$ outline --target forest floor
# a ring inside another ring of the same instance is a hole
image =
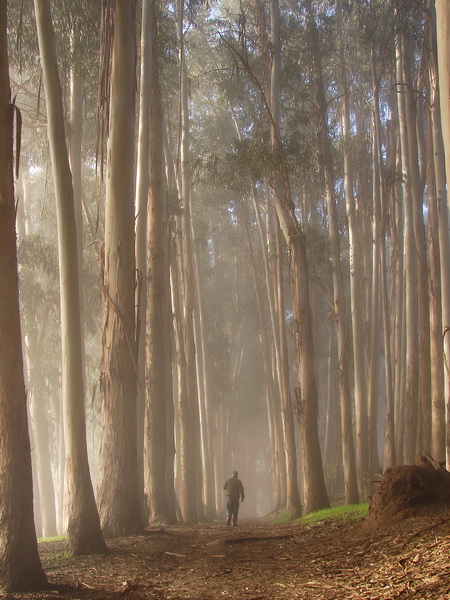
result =
[[[116,600],[215,600],[220,598],[246,600],[367,600],[450,600],[450,507],[445,508],[428,510],[417,517],[391,521],[373,528],[363,519],[345,522],[325,521],[309,526],[295,524],[273,525],[267,520],[249,521],[241,520],[237,528],[227,527],[224,522],[191,526],[173,526],[149,529],[146,535],[115,539],[108,542],[110,553],[102,556],[67,557],[63,541],[39,543],[41,558],[52,588],[44,592],[3,596],[9,599]]]

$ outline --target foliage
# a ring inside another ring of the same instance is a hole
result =
[[[344,522],[361,519],[366,516],[368,509],[368,504],[366,503],[356,505],[341,505],[311,513],[292,522],[301,526],[327,522],[325,521],[338,522]],[[289,522],[289,513],[286,511],[280,511],[272,515],[270,519],[273,524],[283,524]]]

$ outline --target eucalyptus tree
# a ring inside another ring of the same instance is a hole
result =
[[[348,504],[357,503],[359,497],[358,490],[352,424],[352,400],[350,392],[350,380],[349,376],[350,360],[349,339],[341,262],[337,200],[335,194],[335,181],[332,154],[328,128],[327,105],[324,86],[321,56],[319,52],[319,31],[316,24],[311,2],[308,2],[307,11],[310,50],[312,58],[312,75],[314,82],[317,113],[317,125],[319,141],[319,153],[324,172],[332,263],[334,301],[333,305],[338,343],[338,373],[341,410],[342,443],[345,485],[345,499]]]
[[[449,414],[450,398],[450,367],[449,363],[450,345],[449,325],[450,321],[448,269],[448,240],[447,231],[448,211],[444,210],[443,202],[446,194],[449,204],[448,183],[450,168],[450,103],[449,99],[450,77],[449,49],[450,45],[450,5],[442,0],[430,1],[431,14],[436,16],[432,23],[431,31],[434,33],[436,27],[436,38],[432,38],[431,48],[432,52],[432,79],[434,91],[433,130],[433,139],[435,151],[435,168],[439,213],[439,226],[441,271],[442,277],[442,319],[444,350],[445,384],[445,396],[447,420],[446,425],[446,458],[447,468],[450,464],[450,440],[449,436],[450,424]],[[445,161],[445,176],[441,158],[444,149]],[[432,9],[435,3],[435,13]]]
[[[2,343],[0,351],[0,465],[2,476],[2,484],[0,488],[0,589],[6,592],[43,589],[48,582],[39,559],[33,513],[31,458],[23,367],[20,324],[15,219],[13,135],[13,126],[15,110],[10,97],[9,66],[7,44],[7,1],[1,0],[0,5],[0,128],[2,132],[0,139],[0,196],[2,200],[0,204],[0,274],[2,282],[2,292],[0,296],[0,323],[2,334],[8,343]]]
[[[314,366],[314,348],[310,294],[305,237],[302,226],[297,217],[284,155],[279,115],[280,100],[279,73],[279,63],[273,61],[270,76],[270,91],[264,91],[264,84],[252,70],[245,50],[241,51],[233,44],[224,40],[241,63],[253,85],[262,99],[269,125],[274,163],[273,184],[275,205],[281,228],[289,249],[290,257],[290,275],[293,309],[295,346],[298,374],[298,386],[296,390],[296,400],[301,418],[300,425],[300,439],[302,451],[302,466],[304,503],[305,513],[328,506],[328,498],[325,487],[317,423],[317,385]],[[279,40],[273,37],[270,42],[277,52],[281,51]],[[275,4],[272,9],[272,15],[278,14],[279,8]]]
[[[138,471],[136,406],[137,402],[137,381],[135,311],[134,183],[134,150],[136,68],[135,1],[119,2],[105,4],[106,15],[114,27],[111,53],[110,96],[108,132],[105,223],[105,243],[103,261],[102,297],[104,306],[101,375],[102,405],[102,437],[100,451],[100,474],[97,494],[102,530],[108,538],[140,532],[143,526],[141,514]]]
[[[419,358],[418,332],[417,328],[418,318],[417,277],[417,260],[414,239],[414,224],[412,186],[411,180],[412,174],[408,142],[408,135],[412,135],[408,128],[412,124],[407,122],[404,84],[398,95],[398,106],[400,125],[400,135],[402,159],[404,209],[405,213],[405,264],[406,286],[406,336],[407,344],[406,361],[406,374],[407,378],[405,416],[405,433],[404,458],[408,464],[415,461],[417,430],[417,412],[418,408],[417,393],[419,378],[418,362]],[[397,39],[396,47],[397,63],[397,77],[399,82],[404,82],[404,47],[402,43],[403,35]]]
[[[196,443],[199,439],[199,412],[197,378],[196,355],[194,335],[194,274],[192,254],[192,236],[191,213],[192,197],[191,193],[190,123],[188,90],[189,79],[185,33],[185,14],[186,8],[184,0],[177,0],[177,33],[180,79],[179,100],[180,104],[177,184],[183,213],[178,220],[178,229],[179,241],[178,245],[180,310],[176,313],[181,322],[177,329],[179,338],[178,393],[179,425],[180,483],[180,508],[184,522],[194,522],[198,520],[201,508],[200,446]]]
[[[62,379],[65,416],[66,473],[68,516],[67,537],[69,549],[75,554],[107,551],[101,531],[88,464],[84,404],[84,375],[83,371],[78,256],[73,190],[65,136],[62,96],[55,49],[53,24],[48,0],[35,0],[35,6],[37,27],[46,98],[49,143],[53,169],[57,212],[60,277],[62,355]]]
[[[135,235],[135,246],[137,281],[136,289],[137,369],[137,439],[139,474],[141,480],[140,489],[144,492],[144,454],[142,450],[144,446],[144,415],[146,406],[145,375],[145,355],[146,341],[145,337],[146,317],[146,281],[147,227],[148,213],[147,209],[149,185],[150,129],[150,119],[152,68],[152,45],[151,16],[152,2],[145,0],[142,5],[140,56],[139,119],[137,144],[136,193],[135,210],[136,214]]]
[[[434,171],[434,189],[432,182],[428,181],[428,185],[430,196],[430,202],[436,201],[437,206],[439,266],[440,280],[433,278],[432,290],[437,291],[439,283],[441,292],[439,298],[433,297],[433,305],[437,300],[441,312],[440,341],[438,354],[442,357],[442,366],[445,370],[444,379],[445,383],[442,390],[442,380],[439,374],[439,367],[433,363],[432,368],[437,374],[432,380],[432,454],[438,460],[443,460],[446,455],[446,434],[445,405],[449,402],[450,394],[449,378],[447,358],[450,354],[450,337],[447,332],[448,323],[450,323],[450,278],[448,266],[450,259],[450,246],[448,232],[448,211],[445,166],[445,154],[442,127],[439,86],[439,79],[436,45],[436,27],[434,7],[434,2],[430,0],[430,19],[428,28],[430,53],[428,65],[429,73],[430,118],[429,129],[431,133],[432,150],[428,151],[428,160]],[[432,264],[436,265],[435,251],[436,243],[433,239],[434,219],[432,219],[430,236]],[[434,210],[430,213],[434,217]],[[429,273],[432,278],[434,273]]]
[[[418,426],[417,449],[422,452],[431,447],[431,410],[430,343],[428,276],[427,252],[424,219],[424,199],[426,152],[424,145],[424,136],[423,132],[425,127],[421,102],[413,92],[413,88],[419,90],[424,96],[422,77],[416,73],[412,59],[413,53],[423,58],[427,48],[425,44],[414,45],[414,29],[403,38],[404,48],[404,70],[405,110],[408,127],[408,150],[410,165],[410,177],[413,206],[414,241],[416,250],[417,262],[418,301],[419,362],[419,383],[418,392],[420,417]],[[412,9],[410,19],[414,24],[418,24],[421,32],[423,31],[423,20]]]
[[[145,66],[150,71],[144,75],[149,78],[149,96],[143,110],[150,108],[148,125],[150,158],[149,169],[148,207],[142,203],[143,218],[148,218],[146,274],[144,285],[148,286],[146,293],[146,329],[139,334],[145,336],[146,360],[146,393],[147,401],[145,409],[144,470],[151,523],[168,523],[176,521],[173,498],[168,498],[174,488],[166,485],[167,472],[173,475],[169,467],[173,457],[168,451],[168,428],[174,425],[170,405],[173,401],[170,301],[169,275],[169,223],[167,187],[164,158],[164,122],[160,81],[160,60],[157,39],[160,7],[156,1],[144,2],[142,35],[146,37],[143,43],[149,45],[141,55],[151,62]],[[141,86],[146,80],[142,76]]]
[[[196,327],[195,334],[198,369],[200,417],[202,452],[203,500],[205,508],[205,515],[208,521],[215,519],[217,515],[216,488],[215,484],[217,468],[216,459],[217,454],[214,441],[214,412],[212,394],[212,379],[211,358],[208,353],[208,331],[209,317],[206,306],[204,277],[201,267],[201,253],[202,241],[195,232],[193,223],[193,231],[194,261],[197,303],[195,314],[195,323]]]
[[[314,348],[307,259],[304,233],[295,213],[288,173],[284,164],[280,123],[280,61],[276,58],[281,51],[279,31],[275,24],[279,14],[279,4],[273,0],[271,4],[272,44],[275,50],[271,71],[270,106],[269,114],[272,150],[278,156],[277,167],[274,175],[275,205],[281,228],[286,239],[291,257],[290,268],[291,289],[295,324],[295,343],[298,372],[298,388],[296,388],[296,400],[299,405],[301,430],[300,435],[302,451],[302,466],[304,497],[304,507],[306,513],[328,506],[328,498],[324,483],[321,452],[319,443],[317,427],[317,387],[314,369]]]
[[[274,458],[273,465],[275,496],[274,510],[279,510],[287,506],[287,495],[286,482],[287,474],[286,469],[284,432],[282,426],[282,419],[281,404],[278,399],[279,393],[279,387],[276,378],[277,374],[273,367],[273,348],[271,342],[271,327],[268,332],[266,325],[268,320],[266,315],[267,311],[266,306],[268,302],[263,292],[262,279],[257,265],[251,232],[248,206],[246,201],[240,210],[243,229],[246,235],[248,253],[255,293],[256,304],[260,327],[261,349],[265,378],[264,378],[267,389],[267,410],[269,417],[269,424],[271,435],[272,450]],[[291,516],[299,512],[300,498],[297,490],[298,507]],[[290,503],[288,509],[294,509]],[[293,451],[295,452],[295,445]]]
[[[360,493],[364,496],[369,492],[369,450],[367,442],[368,438],[368,420],[365,370],[364,333],[363,268],[362,243],[359,229],[361,224],[361,212],[355,199],[354,186],[354,170],[352,151],[352,138],[350,104],[351,97],[347,61],[351,59],[345,41],[352,34],[355,21],[347,17],[341,3],[340,9],[341,13],[339,21],[343,29],[339,40],[339,55],[340,65],[339,82],[341,89],[342,148],[343,156],[345,197],[348,227],[350,286],[351,325],[353,348],[358,350],[353,353],[355,420],[355,448],[358,484]]]
[[[450,8],[449,3],[444,0],[435,0],[437,32],[437,48],[440,89],[441,113],[442,121],[446,163],[446,172],[450,174],[450,73]]]

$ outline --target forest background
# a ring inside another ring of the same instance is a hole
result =
[[[26,392],[17,401],[28,406],[33,467],[36,530],[40,536],[66,532],[73,553],[104,550],[104,538],[136,533],[149,523],[197,522],[224,513],[223,482],[237,467],[247,488],[244,508],[251,517],[286,508],[292,518],[340,502],[351,504],[369,498],[375,476],[390,465],[415,463],[417,454],[429,452],[437,461],[449,461],[448,325],[450,321],[448,212],[445,170],[449,160],[449,10],[447,2],[390,0],[332,1],[225,0],[221,3],[132,1],[75,2],[38,0],[7,3],[2,0],[3,38],[7,35],[10,84],[15,116],[15,195],[22,344]],[[4,416],[4,431],[15,432],[12,417]]]

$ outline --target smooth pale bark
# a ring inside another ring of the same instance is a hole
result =
[[[176,456],[178,477],[177,477],[179,505],[182,520],[187,523],[195,523],[198,519],[197,508],[195,450],[197,439],[194,434],[196,413],[193,414],[193,407],[189,400],[186,349],[182,291],[183,251],[181,245],[180,223],[178,218],[177,230],[175,234],[176,250],[171,253],[172,264],[171,269],[171,282],[174,326],[175,330],[175,350],[177,373],[177,385],[176,389],[177,407],[177,428],[176,443],[177,451]]]
[[[436,31],[434,25],[430,29],[431,40],[430,45],[431,50],[429,66],[430,74],[431,109],[434,166],[438,219],[439,253],[441,284],[441,302],[442,320],[441,335],[443,343],[441,350],[443,357],[445,378],[444,383],[444,401],[447,408],[447,423],[441,423],[441,409],[432,405],[432,438],[434,457],[439,461],[445,455],[448,469],[450,462],[450,372],[449,366],[450,348],[450,336],[449,332],[450,318],[450,254],[447,186],[445,170],[446,155],[444,145],[442,127],[444,120],[441,116],[441,108],[436,50]],[[445,428],[448,434],[445,443],[446,449],[444,453],[440,447],[442,432]]]
[[[192,260],[191,216],[191,194],[189,144],[188,72],[187,71],[185,43],[183,26],[184,22],[184,0],[178,0],[178,35],[180,70],[180,123],[181,127],[180,138],[180,158],[179,189],[183,211],[181,218],[181,236],[180,258],[183,262],[180,280],[183,297],[182,302],[182,320],[184,331],[183,336],[186,383],[186,396],[181,396],[183,403],[180,407],[182,432],[180,452],[182,456],[180,507],[185,521],[190,523],[198,521],[198,506],[200,498],[201,481],[198,480],[199,470],[200,447],[197,443],[199,436],[199,417],[193,311],[194,303],[194,278]]]
[[[114,34],[112,51],[108,151],[105,218],[105,241],[103,271],[103,297],[104,313],[101,376],[102,406],[101,414],[102,430],[98,500],[102,529],[106,537],[116,537],[141,532],[143,527],[140,506],[137,451],[137,433],[136,412],[137,378],[135,324],[135,257],[134,234],[134,161],[135,91],[136,81],[135,66],[135,1],[130,0],[114,4]]]
[[[357,208],[353,188],[353,179],[352,158],[350,152],[351,138],[349,98],[349,90],[343,40],[341,40],[341,57],[342,117],[345,195],[349,235],[350,300],[351,309],[353,352],[354,388],[355,408],[355,424],[356,428],[355,445],[358,485],[361,494],[366,498],[370,490],[367,403],[365,375],[365,362],[363,310],[363,299],[362,246],[360,242],[360,231]]]
[[[253,185],[251,194],[261,243],[261,248],[264,270],[264,277],[270,318],[271,330],[275,358],[277,366],[277,372],[279,372],[280,358],[279,356],[280,352],[279,344],[280,345],[278,330],[278,323],[276,313],[275,296],[273,280],[273,276],[271,272],[268,249],[267,238],[268,233],[262,221],[260,211],[260,207],[257,196],[257,191]],[[270,201],[270,196],[266,196],[269,203]],[[283,393],[281,389],[279,393]]]
[[[166,466],[169,456],[166,451],[168,446],[167,435],[168,405],[173,402],[171,370],[167,368],[171,361],[170,338],[171,325],[170,320],[169,273],[169,236],[166,181],[164,160],[163,119],[157,50],[157,9],[155,1],[144,8],[150,13],[148,17],[149,37],[148,42],[152,44],[151,58],[152,62],[151,69],[150,128],[150,185],[148,199],[147,272],[147,309],[146,346],[147,402],[145,414],[145,477],[150,516],[150,522],[160,524],[174,522],[169,506],[166,491]]]
[[[214,429],[213,415],[211,363],[208,358],[207,335],[208,328],[205,295],[201,268],[199,247],[193,234],[194,244],[194,261],[197,301],[198,334],[196,344],[200,365],[199,373],[201,373],[204,408],[204,415],[202,423],[203,459],[203,479],[204,501],[207,519],[212,520],[217,517],[216,504],[216,492],[214,483],[216,478],[215,473],[217,466],[215,447],[213,435]]]
[[[78,262],[79,280],[80,284],[79,288],[82,346],[82,362],[84,397],[86,396],[86,375],[84,309],[83,278],[83,250],[84,244],[82,198],[82,144],[83,122],[83,99],[82,56],[83,49],[80,42],[81,31],[77,30],[71,32],[71,38],[72,62],[70,74],[70,110],[68,135],[69,162],[72,178],[77,240]]]
[[[314,368],[314,347],[306,250],[304,234],[296,216],[291,194],[289,179],[282,166],[282,151],[279,124],[280,84],[279,62],[274,60],[272,64],[270,104],[271,113],[270,118],[272,151],[279,156],[277,162],[279,170],[274,176],[275,205],[281,228],[287,243],[290,255],[290,278],[293,300],[294,331],[295,347],[298,370],[298,386],[296,390],[296,399],[300,415],[300,432],[302,457],[303,499],[304,513],[308,513],[330,506],[325,484],[321,451],[318,436],[317,405],[318,401],[316,379]],[[279,7],[278,0],[271,0],[271,14],[279,15]],[[281,52],[280,42],[274,37],[271,42],[277,44],[275,55]]]
[[[417,123],[417,119],[416,94],[412,89],[419,86],[413,81],[410,44],[403,37],[403,52],[405,104],[405,113],[407,121],[408,147],[411,190],[413,206],[414,236],[417,264],[417,282],[419,329],[419,378],[418,397],[420,414],[418,423],[417,440],[417,452],[422,453],[429,451],[431,444],[431,377],[430,354],[430,323],[428,292],[428,272],[426,238],[425,234],[423,201],[424,187],[419,168],[419,155],[417,130],[421,128],[421,122]],[[426,158],[424,154],[421,159],[426,168]]]
[[[326,420],[325,425],[324,460],[327,470],[327,484],[329,496],[335,498],[342,495],[343,489],[342,446],[341,437],[342,433],[340,425],[341,420],[340,415],[339,397],[337,379],[336,375],[337,371],[337,344],[334,323],[330,318],[327,324],[328,340],[328,352],[327,369],[328,373],[327,390]]]
[[[50,404],[48,400],[48,388],[43,380],[43,371],[40,357],[45,355],[42,350],[44,336],[47,326],[50,307],[49,304],[38,322],[38,315],[34,312],[29,311],[26,318],[31,320],[31,324],[28,328],[28,332],[23,341],[24,352],[23,357],[26,388],[28,392],[28,404],[32,453],[32,459],[35,520],[38,537],[51,537],[57,535],[55,497],[55,489],[51,469],[50,448],[53,441],[49,437],[46,401]],[[25,206],[26,198],[24,176],[20,176],[22,192],[17,202],[17,210],[16,223],[19,242],[24,242],[31,225],[27,222]]]
[[[173,310],[170,322],[170,329],[167,333],[169,337],[168,351],[169,355],[165,367],[167,372],[166,377],[171,383],[172,392],[166,406],[167,410],[166,483],[166,491],[167,507],[171,521],[182,520],[175,490],[175,461],[177,457],[175,435],[175,424],[176,420],[174,399],[178,396],[176,391],[177,383],[177,362],[173,357],[177,355],[175,351],[176,343],[176,333],[174,325]],[[168,195],[172,191],[177,190],[177,183],[172,155],[169,148],[169,138],[166,120],[163,132],[163,137],[167,190]],[[169,308],[174,306],[172,294],[174,288],[171,283],[171,276],[173,259],[172,251],[175,246],[174,239],[176,226],[174,217],[168,219],[168,267],[166,272]]]
[[[36,468],[36,478],[38,486],[42,536],[47,538],[57,535],[55,499],[55,494],[51,466],[50,449],[51,443],[45,405],[46,393],[45,384],[42,380],[42,365],[39,357],[44,355],[42,348],[43,334],[47,326],[49,309],[47,310],[40,324],[35,323],[35,327],[31,329],[30,333],[26,338],[26,356],[25,360],[27,375],[27,386],[29,394],[29,409],[31,426],[34,440],[34,452]]]
[[[53,28],[49,0],[34,0],[40,53],[46,97],[48,135],[52,164],[57,210],[58,242],[60,277],[62,357],[62,395],[64,407],[67,524],[67,541],[69,550],[74,554],[82,554],[107,551],[106,545],[100,530],[99,519],[90,476],[87,452],[84,401],[83,349],[81,332],[80,293],[77,238],[72,180],[65,137],[62,96],[57,66]]]
[[[379,375],[380,351],[380,253],[381,237],[381,185],[379,147],[376,124],[378,111],[379,93],[379,82],[376,76],[374,51],[372,51],[372,85],[374,100],[374,114],[372,118],[372,202],[373,206],[372,219],[372,266],[371,273],[372,277],[369,322],[370,335],[369,342],[368,383],[368,412],[370,464],[369,462],[370,473],[379,473],[380,465],[378,453],[377,427],[378,409]]]
[[[282,406],[274,379],[272,367],[272,355],[266,325],[267,321],[264,298],[260,284],[260,278],[258,274],[249,221],[248,211],[245,206],[242,211],[243,217],[243,223],[246,234],[250,264],[256,300],[260,329],[261,348],[265,377],[267,385],[267,397],[269,420],[269,428],[275,460],[274,461],[277,503],[273,509],[278,510],[286,506],[286,469],[285,440],[282,425]]]
[[[285,466],[283,464],[283,470],[285,477],[282,483],[281,501],[286,498],[285,504],[292,519],[296,518],[301,515],[301,504],[297,478],[297,468],[295,434],[293,421],[289,374],[289,368],[286,337],[285,310],[284,302],[282,254],[280,241],[280,251],[277,255],[276,268],[274,275],[271,270],[268,249],[269,228],[263,225],[256,191],[253,186],[252,193],[253,201],[260,237],[264,268],[267,300],[269,308],[272,339],[273,346],[272,359],[274,366],[273,380],[280,397],[281,420],[283,433],[283,442]],[[276,236],[280,236],[278,219],[277,226]],[[283,459],[282,453],[279,461]]]
[[[83,232],[82,211],[82,181],[81,172],[82,158],[81,154],[82,144],[82,119],[83,97],[83,83],[81,73],[81,48],[79,36],[81,32],[72,32],[72,43],[73,63],[70,74],[70,109],[69,162],[72,175],[72,181],[74,197],[74,205],[76,224],[78,247],[78,257],[80,284],[80,293],[81,313],[83,313],[83,307],[82,303],[83,295],[81,292],[82,272],[82,262],[83,258],[82,247]]]
[[[405,256],[405,283],[406,287],[405,304],[406,334],[406,385],[405,408],[404,443],[404,459],[407,464],[414,464],[416,455],[417,424],[419,372],[418,365],[419,356],[418,335],[417,263],[414,234],[413,201],[411,187],[411,173],[408,140],[408,127],[405,103],[403,61],[401,40],[397,40],[396,49],[397,73],[397,79],[400,85],[398,91],[398,105],[403,181],[404,222],[405,228],[404,238]]]
[[[439,243],[439,229],[438,202],[436,192],[434,162],[433,158],[432,121],[430,114],[427,120],[427,179],[428,201],[428,241],[429,275],[430,315],[430,332],[431,346],[430,350],[431,372],[431,454],[435,460],[441,461],[445,460],[445,424],[444,365],[442,357],[443,350],[442,341],[441,277]]]
[[[395,442],[396,460],[399,465],[403,460],[404,405],[406,376],[405,371],[406,354],[405,347],[406,343],[405,334],[406,327],[404,314],[405,308],[404,238],[403,237],[404,221],[403,217],[401,184],[397,183],[391,190],[390,199],[390,213],[392,217],[389,222],[390,228],[391,251],[390,256],[390,271],[391,289],[394,295],[394,300],[391,305],[393,311],[392,320],[392,328],[394,332],[393,347],[393,357],[395,365],[394,374],[394,418],[396,438]],[[399,143],[397,142],[392,159],[392,163],[397,170],[401,170]],[[396,123],[394,135],[398,136]]]
[[[55,498],[55,491],[51,468],[51,460],[49,448],[50,443],[47,419],[44,408],[39,400],[30,403],[30,417],[35,445],[34,449],[35,453],[36,475],[38,484],[41,524],[42,537],[47,538],[57,536]]]
[[[282,390],[282,418],[286,456],[287,496],[287,506],[291,519],[298,518],[302,513],[297,473],[298,469],[293,411],[290,389],[289,368],[285,313],[282,240],[278,217],[275,223],[276,246],[277,250],[276,269],[277,302],[279,323],[278,328],[280,339],[280,386]]]
[[[319,134],[319,152],[325,181],[329,235],[331,250],[333,285],[333,306],[338,344],[338,365],[339,391],[341,410],[342,448],[344,472],[345,500],[346,504],[356,504],[359,500],[356,469],[356,460],[354,448],[352,420],[352,402],[350,390],[349,369],[349,357],[348,326],[346,322],[345,303],[342,273],[340,261],[340,239],[332,156],[327,121],[327,108],[319,49],[319,33],[316,25],[311,3],[308,1],[308,21],[310,48],[313,59],[313,70],[317,116],[317,123]]]
[[[9,342],[0,344],[0,471],[2,475],[2,483],[0,487],[0,591],[13,592],[42,589],[46,585],[47,580],[39,559],[33,513],[33,498],[31,454],[28,426],[22,354],[20,321],[15,220],[15,205],[13,175],[13,126],[14,110],[10,101],[9,68],[7,46],[7,0],[0,0],[0,223],[0,276],[1,280],[0,303],[0,327],[3,339]]]
[[[386,416],[384,436],[384,456],[383,467],[388,468],[396,465],[395,442],[394,400],[393,363],[391,353],[392,346],[391,341],[391,334],[390,311],[388,277],[388,263],[386,246],[387,210],[385,194],[383,192],[382,197],[382,216],[380,255],[380,266],[381,288],[384,341],[385,363]]]
[[[439,88],[444,147],[445,149],[445,159],[447,178],[449,180],[450,166],[450,3],[446,0],[435,0],[437,32],[437,45],[439,80]],[[450,204],[450,196],[446,199]],[[447,327],[450,325],[448,322]]]
[[[202,506],[204,507],[206,520],[210,521],[210,510],[208,506],[207,496],[211,489],[212,480],[209,478],[208,473],[212,465],[209,461],[210,454],[208,446],[208,436],[206,430],[206,407],[204,379],[204,371],[203,348],[200,327],[199,305],[198,301],[194,309],[194,330],[196,353],[197,382],[199,409],[200,429],[201,463],[202,494]],[[198,282],[199,272],[198,259],[195,236],[193,230],[192,234],[194,255],[193,253],[193,263],[195,275],[196,293],[198,298]]]
[[[382,318],[384,338],[384,357],[386,408],[386,416],[384,436],[384,468],[394,466],[396,462],[395,447],[394,416],[393,373],[393,364],[391,356],[391,332],[386,243],[388,209],[382,153],[382,140],[379,101],[379,80],[376,74],[376,63],[375,54],[372,49],[372,75],[374,103],[373,115],[372,148],[373,174],[373,232],[374,245],[373,260],[373,302],[376,306],[371,325],[371,333],[375,339],[371,351],[376,354],[379,341],[378,331],[372,330],[378,322],[378,312]],[[378,386],[374,385],[370,388],[372,393],[369,404],[370,410],[370,424],[369,433],[371,441],[371,473],[379,472],[377,421],[378,403],[376,398]],[[378,378],[378,359],[376,355],[373,377]],[[381,297],[381,313],[378,298],[379,293]]]
[[[140,58],[139,119],[137,150],[136,193],[135,210],[136,214],[135,237],[136,271],[137,275],[136,298],[137,373],[137,442],[139,489],[141,494],[144,489],[144,473],[148,465],[144,460],[144,419],[146,404],[145,374],[146,356],[146,316],[147,288],[145,277],[147,270],[147,224],[148,216],[147,207],[149,191],[150,122],[150,112],[152,69],[151,63],[152,53],[151,8],[154,0],[143,0],[142,5]],[[148,509],[142,497],[143,511],[143,516]]]
[[[387,240],[389,224],[389,217],[390,200],[385,182],[385,167],[382,159],[381,134],[381,126],[379,110],[375,110],[375,132],[377,143],[377,157],[380,167],[381,201],[381,231],[380,264],[382,308],[385,355],[386,418],[384,436],[384,457],[383,466],[386,468],[397,465],[395,442],[395,400],[394,387],[395,361],[392,356],[395,355],[395,319],[391,318],[392,308],[395,304],[395,281],[389,281],[389,260],[387,248]],[[389,147],[386,160],[387,167],[392,169],[395,164],[395,145],[393,141],[391,122],[387,121],[387,135]],[[395,212],[391,217],[395,219]]]

